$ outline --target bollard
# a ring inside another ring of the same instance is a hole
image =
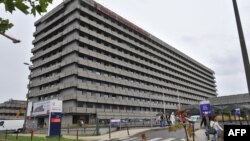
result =
[[[235,125],[237,121],[236,118],[235,113],[234,115]]]
[[[246,118],[247,125],[249,125],[248,117],[249,116],[245,115],[245,120]]]
[[[229,114],[229,119],[230,123],[232,123],[231,114],[230,112]]]
[[[7,130],[6,128],[5,137],[5,141],[7,138]]]
[[[193,129],[193,141],[195,141],[195,126],[194,128],[195,124],[194,122],[192,123]]]
[[[128,125],[127,127],[127,134],[130,135]]]
[[[18,140],[18,134],[19,132],[17,130],[16,136],[16,140]]]
[[[61,129],[59,135],[59,141],[61,138]]]
[[[187,133],[186,124],[183,124],[183,125],[185,132],[186,136],[186,140],[188,141],[188,137]]]
[[[31,132],[31,141],[33,141],[34,129],[32,129]]]
[[[242,125],[242,121],[241,120],[240,115],[238,116],[239,120],[241,126]]]
[[[222,113],[222,121],[224,125],[224,113],[222,111],[221,115]]]
[[[78,139],[78,128],[77,130],[77,141]]]
[[[69,123],[67,126],[67,134],[69,134]]]
[[[109,129],[109,140],[111,137],[111,124],[110,122]]]

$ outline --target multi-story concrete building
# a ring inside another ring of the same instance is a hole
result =
[[[250,98],[248,93],[244,93],[246,94],[240,94],[224,96],[210,98],[209,101],[210,101],[212,106],[222,107],[221,108],[221,109],[229,107],[233,109],[239,107],[246,105],[246,107],[249,107],[248,109],[250,109],[249,105],[250,105]]]
[[[33,41],[34,47],[32,50],[33,56],[31,60],[33,64],[31,68],[30,83],[30,90],[28,96],[30,101],[39,101],[51,99],[59,99],[63,100],[63,123],[75,123],[79,120],[84,120],[88,122],[96,116],[100,119],[121,118],[148,118],[163,110],[172,110],[177,109],[179,103],[182,105],[194,104],[206,99],[217,95],[214,74],[212,70],[201,64],[147,32],[118,15],[99,4],[91,0],[66,0],[35,23],[36,29],[34,34],[35,40]]]
[[[26,101],[19,100],[15,100],[11,99],[10,100],[0,104],[0,119],[3,120],[15,120],[24,119],[24,114],[26,110]]]

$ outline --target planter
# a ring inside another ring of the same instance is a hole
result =
[[[178,129],[174,126],[170,126],[168,129],[169,132],[174,132]]]

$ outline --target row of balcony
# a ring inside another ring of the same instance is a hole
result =
[[[147,111],[140,111],[124,110],[120,110],[104,109],[87,108],[73,107],[66,107],[68,108],[63,108],[63,113],[91,113],[96,114],[96,113],[101,116],[101,115],[104,116],[112,116],[110,115],[116,116],[120,115],[127,116],[125,115],[134,116],[142,116],[142,117],[146,115],[155,115],[159,112],[151,111],[153,112]]]
[[[117,71],[117,69],[112,69],[112,67],[108,67],[103,65],[96,62],[89,61],[87,60],[81,59],[79,62],[80,64],[87,65],[91,67],[97,68],[97,66],[99,66],[98,69],[101,69],[110,72],[125,75],[123,76],[131,77],[139,79],[137,76],[130,72],[129,72],[122,70]],[[169,88],[177,89],[176,86],[170,83],[164,83],[156,81],[151,80],[153,79],[148,79],[147,82],[152,82],[159,85],[166,86],[171,87]],[[190,92],[191,93],[195,93],[195,94],[203,96],[203,95],[200,94],[200,92],[195,91],[180,87],[181,88],[177,88],[181,91],[181,90]],[[159,78],[163,78],[167,80],[171,80],[175,82],[177,82],[173,79],[162,75],[154,74]],[[138,68],[134,66],[133,66],[135,70],[139,70],[145,73],[153,74],[153,72],[150,73],[149,70],[145,70]],[[195,89],[199,89],[206,92],[211,94],[214,95],[214,92],[202,89],[202,88],[195,87]],[[152,90],[160,89],[158,88],[153,87],[149,88]],[[118,64],[122,62],[120,62],[116,60],[117,61],[113,61],[113,63],[117,63]],[[103,81],[110,80],[110,78],[106,78],[108,79],[101,80]],[[125,66],[130,64],[120,64],[124,66]],[[151,86],[145,85],[142,86],[146,87],[150,87]],[[106,59],[100,56],[98,56],[102,59]],[[183,85],[189,85],[185,83],[184,83]],[[118,81],[119,81],[119,79],[115,80]],[[105,60],[108,61],[108,59]],[[84,73],[83,71],[82,73]],[[95,75],[96,77],[96,74]],[[95,77],[94,78],[95,80]]]
[[[99,28],[99,29],[117,37],[118,37],[122,40],[125,40],[127,43],[132,44],[132,42],[134,46],[140,47],[140,48],[149,52],[153,53],[152,51],[144,47],[140,44],[136,42],[133,42],[133,41],[126,38],[117,33],[112,31],[111,29],[107,29],[103,26],[98,26],[95,28]],[[127,50],[129,47],[126,45],[120,43],[116,41],[110,41],[112,40],[108,38],[108,40],[106,37],[102,35],[100,35],[92,31],[87,28],[83,27],[80,28],[80,29],[87,34],[89,34],[95,37],[98,37],[99,39],[107,41],[114,44],[115,45]],[[180,66],[196,74],[198,73],[194,71],[186,66],[183,65],[178,62],[173,61],[165,56],[162,55],[156,52],[157,53],[154,53],[157,56],[159,56],[166,59],[167,60],[172,63]],[[133,52],[142,56],[146,58],[148,58],[148,56],[139,51],[138,51],[134,49],[129,49],[129,51],[133,51]],[[80,19],[86,23],[91,24],[91,25],[95,23],[96,22],[91,21],[88,19],[84,17],[80,17],[82,18]],[[162,64],[160,65],[165,65],[166,63],[161,61],[154,58],[149,58],[155,62]],[[214,80],[204,75],[198,74],[202,77],[204,77],[208,80],[214,82]],[[178,68],[174,66],[170,66],[173,67],[174,67],[174,69],[179,71],[185,74],[183,70]],[[192,77],[196,77],[194,74]],[[197,78],[199,78],[198,76]]]
[[[46,59],[46,61],[41,62],[41,64],[40,65],[48,62],[54,59],[59,57],[61,55],[58,55],[54,56],[48,59]],[[168,73],[173,73],[169,71]],[[179,84],[181,82],[180,80]],[[91,52],[94,53],[96,52]],[[114,51],[113,50],[113,52],[114,52]],[[119,64],[120,64],[120,63],[119,62]],[[176,74],[175,73],[175,75],[176,75]],[[175,81],[176,81],[176,80],[175,79]],[[177,79],[177,81],[178,81],[178,80]],[[185,84],[186,84],[186,83],[185,82]]]
[[[118,33],[117,36],[120,36]],[[157,61],[159,61],[158,59]],[[90,22],[91,22],[91,21],[90,20]],[[115,34],[116,34],[116,33],[115,32]],[[136,43],[136,42],[135,41],[135,43]],[[138,43],[138,45],[139,45],[139,44]],[[176,63],[176,62],[175,61],[175,63]]]
[[[118,65],[121,65],[125,67],[128,67],[137,71],[140,70],[140,71],[151,75],[153,74],[159,78],[163,78],[169,81],[175,82],[183,85],[188,86],[192,88],[202,90],[200,91],[205,91],[208,93],[214,94],[214,91],[209,91],[203,88],[198,87],[172,78],[161,74],[153,73],[152,71],[141,68],[118,60],[114,60],[110,57],[100,54],[96,54],[97,58],[115,63]],[[133,78],[139,79],[144,81],[151,82],[157,84],[164,85],[167,83],[160,82],[156,80],[152,79],[148,80],[150,79],[143,77],[139,77],[131,72],[128,72],[121,69],[113,69],[113,67],[108,67],[102,64],[101,64],[94,62],[88,60],[80,59],[80,63],[90,66],[96,68],[101,69],[109,72],[116,73],[120,75],[122,74],[123,75],[127,77],[131,77],[134,76]],[[92,54],[93,52],[88,50],[84,48],[85,49],[80,49],[79,52],[86,54]],[[173,86],[173,89],[177,89],[176,86]],[[173,75],[172,72],[168,72],[168,73]],[[170,83],[167,84],[171,85]],[[203,84],[202,84],[202,85],[206,86]],[[193,81],[192,79],[191,81]],[[107,68],[109,69],[106,69]]]
[[[3,114],[17,114],[15,113],[20,112],[19,108],[18,110],[10,109],[6,109],[8,108],[4,109],[0,109],[0,113]],[[25,113],[25,110],[21,110],[21,113]],[[20,109],[21,109],[21,108],[20,107]]]
[[[173,58],[177,59],[177,60],[186,64],[188,64],[198,70],[210,76],[211,74],[211,70],[209,74],[207,71],[208,70],[205,71],[202,69],[194,65],[193,65],[189,63],[192,62],[200,67],[201,65],[202,64],[198,63],[189,57],[188,58],[185,54],[185,59],[181,60],[183,59],[176,58],[176,56],[170,53],[168,52],[170,51],[166,51],[161,48],[157,47],[158,46],[154,44],[148,40],[145,39],[140,37],[132,32],[130,32],[127,30],[116,24],[115,24],[94,12],[82,7],[80,8],[83,12],[87,13],[92,16],[113,27],[131,36],[136,39],[141,41],[152,47],[156,48],[162,52],[163,52],[168,55],[172,57]],[[150,38],[163,46],[169,48],[167,49],[171,50],[177,54],[184,57],[183,54],[184,53],[181,53],[177,50],[171,47],[162,41],[152,35],[149,35],[151,36],[147,36]],[[123,39],[127,38],[123,36],[122,39]],[[206,69],[207,69],[207,67],[201,66]],[[129,42],[135,42],[130,40],[129,40]],[[92,25],[95,25],[95,23],[92,23]],[[114,32],[111,33],[114,34]],[[152,50],[149,51],[152,52]],[[187,60],[191,61],[189,62]],[[173,63],[175,63],[174,61]],[[184,68],[186,68],[185,66]]]

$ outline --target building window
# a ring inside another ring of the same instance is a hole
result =
[[[86,106],[87,104],[87,108],[93,108],[93,103],[87,103]]]

